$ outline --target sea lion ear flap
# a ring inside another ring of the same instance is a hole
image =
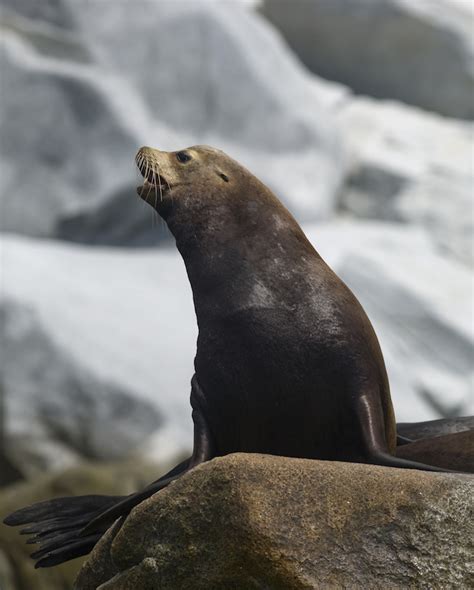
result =
[[[227,175],[222,172],[218,170],[216,170],[216,174],[226,182],[229,182],[229,177]]]

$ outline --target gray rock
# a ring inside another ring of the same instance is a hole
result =
[[[56,20],[47,5],[40,10],[24,2],[3,12],[1,42],[2,82],[6,90],[0,113],[1,229],[36,236],[54,236],[81,242],[142,245],[156,243],[149,211],[132,212],[123,195],[134,196],[136,173],[133,158],[139,146],[145,144],[172,150],[197,143],[210,143],[229,151],[272,186],[299,217],[316,218],[330,214],[344,173],[344,158],[336,121],[327,110],[315,84],[264,19],[237,5],[200,2],[191,8],[172,2],[148,3],[144,11],[129,3],[80,3],[64,0],[58,3],[62,13]],[[147,42],[123,43],[123,39],[141,39]]]
[[[351,87],[355,92],[381,98],[395,99],[452,117],[474,118],[474,70],[473,66],[474,46],[472,31],[472,5],[451,0],[416,0],[350,0],[307,0],[293,3],[283,0],[265,0],[262,12],[280,30],[290,45],[306,65],[315,73],[325,78],[343,83]]]
[[[91,245],[122,246],[134,247],[174,245],[174,239],[165,224],[151,208],[144,202],[133,198],[136,189],[136,185],[124,184],[123,188],[118,189],[96,204],[80,208],[75,211],[65,213],[57,222],[55,234],[60,239]]]
[[[474,216],[465,213],[472,210],[473,202],[474,169],[472,163],[473,124],[447,119],[396,103],[380,102],[363,98],[353,98],[338,107],[339,120],[344,128],[350,154],[350,171],[340,197],[340,205],[343,210],[357,217],[395,221],[422,226],[429,232],[439,250],[470,265],[474,262],[473,249]]]
[[[113,94],[120,91],[106,76],[101,79],[85,65],[63,62],[42,56],[34,52],[24,39],[11,32],[0,37],[0,48],[2,63],[2,82],[9,91],[3,93],[0,111],[0,126],[2,137],[0,156],[2,187],[0,204],[2,208],[1,229],[39,236],[54,236],[57,220],[78,207],[91,206],[125,183],[130,184],[130,176],[133,172],[133,154],[138,143],[132,130],[127,128],[125,113],[119,111],[120,104]]]
[[[350,287],[362,303],[372,322],[381,344],[388,372],[397,421],[417,421],[422,414],[425,420],[443,416],[449,417],[474,414],[474,403],[472,353],[474,342],[472,318],[472,273],[463,265],[440,254],[433,245],[427,232],[419,228],[379,222],[355,224],[348,221],[304,228],[309,238],[323,257]]]
[[[79,573],[75,586],[76,590],[185,589],[201,590],[238,589],[306,590],[325,587],[350,588],[423,588],[470,587],[474,581],[471,556],[474,550],[474,478],[353,464],[315,461],[258,455],[234,454],[202,465],[135,508],[118,531],[114,530],[98,545]]]
[[[4,400],[8,420],[5,427],[5,444],[13,461],[23,472],[31,474],[46,468],[58,468],[75,461],[80,457],[95,459],[109,459],[123,456],[138,446],[161,425],[161,418],[156,408],[149,403],[138,398],[120,384],[100,378],[92,374],[57,344],[41,323],[36,312],[21,304],[4,299],[0,305],[2,364],[0,377],[4,390]]]
[[[128,428],[143,440],[155,429],[145,421],[142,429],[139,417],[142,411],[151,417],[150,404],[163,420],[150,453],[158,459],[192,445],[189,397],[197,331],[191,291],[183,263],[176,250],[92,248],[65,243],[20,238],[3,234],[1,238],[3,265],[2,295],[9,300],[31,309],[38,318],[46,338],[55,344],[62,355],[48,363],[54,376],[58,372],[65,379],[72,368],[77,367],[80,374],[94,383],[94,391],[102,390],[105,395],[117,390],[126,394],[138,413],[135,420],[133,413],[129,424],[123,416],[123,429]],[[27,340],[18,343],[17,358],[12,361],[19,372],[18,379],[22,379],[20,360],[25,354],[34,354],[35,346],[39,348],[38,355],[42,355],[43,340],[32,342],[24,354],[20,346],[29,346]],[[64,395],[64,384],[60,382],[53,386],[58,395]],[[110,438],[111,445],[121,433]],[[108,426],[113,428],[111,415]],[[102,403],[98,394],[96,404]]]

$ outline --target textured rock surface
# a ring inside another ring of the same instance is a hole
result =
[[[5,398],[5,412],[8,418],[4,435],[10,459],[25,474],[31,474],[49,468],[57,469],[85,457],[91,459],[113,459],[121,457],[138,446],[161,425],[161,418],[155,406],[138,398],[133,390],[128,390],[116,381],[104,379],[86,369],[81,362],[64,351],[51,334],[41,323],[35,310],[3,298],[0,302],[0,346],[2,353],[0,376]]]
[[[473,246],[474,216],[465,213],[473,209],[474,170],[473,165],[473,124],[448,119],[397,103],[383,102],[362,98],[352,98],[337,108],[338,117],[344,129],[350,152],[350,170],[341,194],[341,207],[352,216],[409,223],[426,228],[440,251],[457,258],[467,264],[473,265]]]
[[[101,590],[163,589],[198,590],[264,588],[293,590],[329,587],[348,588],[399,588],[468,587],[473,582],[472,555],[474,548],[474,478],[342,463],[322,462],[257,455],[237,454],[215,460],[198,468],[134,509],[121,528],[111,534],[99,545],[83,567],[76,582],[75,590],[94,590],[102,583]],[[106,582],[114,568],[117,574]]]
[[[89,494],[127,494],[141,488],[153,480],[168,467],[163,465],[161,469],[155,465],[144,463],[137,459],[118,463],[107,463],[83,464],[54,475],[43,476],[29,481],[4,488],[0,493],[0,521],[9,513],[21,507],[57,496]],[[13,529],[0,524],[0,590],[70,590],[83,559],[78,559],[54,568],[38,570],[34,570],[34,561],[28,557],[34,550],[34,546],[25,544],[25,537],[18,534],[18,529]]]
[[[290,45],[311,70],[325,78],[345,83],[358,93],[376,97],[396,99],[453,117],[473,118],[474,71],[472,65],[474,46],[472,31],[473,5],[452,0],[352,0],[307,0],[296,2],[281,0],[265,0],[263,12],[282,32]]]

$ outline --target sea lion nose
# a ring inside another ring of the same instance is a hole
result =
[[[141,157],[145,157],[150,156],[155,152],[159,151],[155,149],[148,146],[142,146],[138,151],[135,157],[136,161],[137,160]]]
[[[138,151],[135,157],[135,161],[138,167],[143,174],[145,170],[154,168],[160,163],[161,159],[160,157],[162,153],[158,150],[147,146],[142,146]]]

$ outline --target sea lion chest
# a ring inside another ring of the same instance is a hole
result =
[[[237,451],[256,452],[303,457],[336,458],[355,442],[347,439],[357,434],[345,425],[355,419],[351,414],[350,395],[363,379],[378,380],[377,360],[370,361],[371,352],[363,335],[365,315],[360,316],[361,306],[354,308],[355,297],[323,263],[318,262],[311,272],[279,274],[268,268],[270,278],[263,273],[251,281],[227,285],[232,294],[222,298],[235,304],[200,321],[197,353],[195,363],[197,378],[204,392],[204,411],[216,441],[219,454]]]

